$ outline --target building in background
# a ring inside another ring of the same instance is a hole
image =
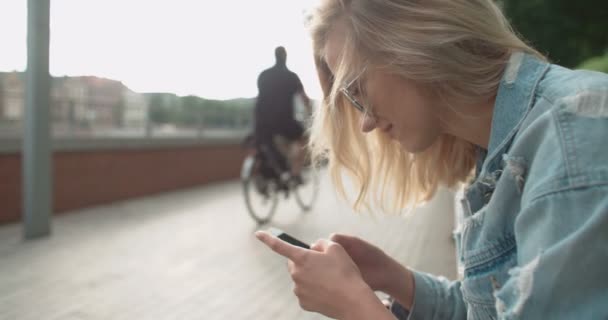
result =
[[[122,107],[120,116],[121,118],[121,123],[123,127],[134,128],[145,128],[148,122],[148,115],[149,103],[147,97],[142,94],[133,91],[126,87],[123,87],[123,93],[124,103]]]
[[[25,83],[25,74],[18,72],[11,72],[9,73],[2,73],[0,77],[0,86],[2,102],[0,102],[1,109],[0,118],[6,121],[20,121],[24,109],[25,89],[24,90]]]
[[[95,135],[114,130],[135,127],[140,129],[145,127],[148,117],[148,104],[147,97],[131,90],[119,81],[91,76],[65,77],[52,78],[51,93],[51,114],[54,132],[59,135],[70,134],[88,134]],[[0,73],[0,122],[20,122],[23,116],[25,101],[25,75],[21,72],[12,72],[8,73]]]

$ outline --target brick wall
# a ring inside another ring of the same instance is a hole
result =
[[[136,150],[131,149],[115,150],[57,151],[53,155],[54,212],[59,213],[80,208],[91,206],[178,189],[196,186],[211,182],[238,178],[240,171],[240,166],[246,152],[238,145],[216,145],[202,146],[198,145]],[[0,154],[0,224],[18,221],[21,217],[21,163],[19,154]]]

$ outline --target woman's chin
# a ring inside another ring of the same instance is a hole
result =
[[[429,148],[433,144],[423,143],[421,142],[423,141],[419,141],[412,139],[406,139],[400,138],[402,139],[397,139],[403,149],[410,153],[415,154],[423,152]]]

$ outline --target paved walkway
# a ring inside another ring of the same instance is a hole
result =
[[[256,226],[246,213],[238,182],[230,182],[74,212],[54,218],[52,238],[26,242],[21,241],[21,225],[0,226],[0,320],[143,319],[325,319],[320,315],[301,311],[293,294],[284,259],[263,247],[253,236]],[[311,242],[332,232],[344,232],[361,236],[378,245],[399,260],[418,269],[455,278],[456,271],[451,232],[453,221],[451,193],[441,192],[435,200],[408,217],[355,215],[336,198],[325,178],[320,199],[311,213],[302,214],[292,198],[280,204],[273,225]]]

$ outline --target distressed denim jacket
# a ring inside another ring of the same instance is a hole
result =
[[[479,156],[476,179],[465,189],[462,201],[463,220],[456,235],[458,256],[464,271],[462,280],[452,281],[414,270],[415,286],[414,306],[408,313],[395,303],[390,307],[398,319],[608,319],[608,74],[570,70],[541,61],[530,55],[515,52],[511,58],[501,81],[497,95],[488,150]]]

